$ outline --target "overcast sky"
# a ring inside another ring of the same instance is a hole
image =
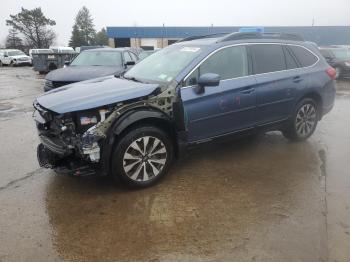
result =
[[[74,19],[79,9],[84,5],[90,10],[97,30],[106,26],[161,26],[163,22],[167,26],[211,26],[245,26],[249,25],[268,26],[300,26],[311,25],[314,17],[316,25],[350,25],[350,0],[238,0],[142,0],[138,1],[102,0],[55,0],[9,0],[2,4],[0,10],[0,44],[4,43],[8,30],[5,20],[9,18],[9,14],[17,14],[22,6],[28,9],[40,7],[46,16],[56,21],[56,26],[52,27],[57,32],[57,44],[66,45],[69,39]]]

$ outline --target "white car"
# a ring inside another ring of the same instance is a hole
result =
[[[20,65],[31,65],[32,63],[32,59],[24,53],[22,51],[15,49],[5,49],[0,51],[0,66],[5,65],[13,66]]]

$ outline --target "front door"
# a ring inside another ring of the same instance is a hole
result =
[[[181,96],[184,106],[185,118],[189,142],[208,139],[238,131],[255,125],[255,114],[256,98],[254,86],[255,82],[254,77],[248,75],[248,62],[246,50],[244,46],[225,47],[225,48],[216,52],[207,58],[195,71],[185,78],[181,92]],[[198,93],[196,84],[199,76],[206,73],[212,73],[219,74],[221,79],[220,84],[216,86],[205,87],[203,93]]]

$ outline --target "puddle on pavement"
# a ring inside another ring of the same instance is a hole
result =
[[[128,190],[121,186],[116,186],[108,179],[75,179],[56,175],[48,185],[46,198],[47,212],[55,234],[55,246],[63,258],[87,261],[106,260],[130,261],[139,260],[166,261],[170,254],[189,256],[191,261],[213,258],[219,253],[237,252],[236,248],[243,250],[246,242],[271,225],[279,225],[283,220],[287,221],[303,210],[296,211],[298,204],[318,200],[319,182],[319,159],[317,147],[311,142],[293,144],[288,142],[275,132],[259,138],[216,145],[209,145],[189,152],[189,156],[183,161],[175,163],[169,175],[160,183],[154,187],[142,190]],[[282,230],[291,231],[296,230],[288,226]],[[279,232],[276,241],[277,247],[281,236]]]

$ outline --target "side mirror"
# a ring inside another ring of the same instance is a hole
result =
[[[125,64],[126,68],[128,66],[131,66],[135,65],[135,61],[127,61]]]
[[[220,76],[218,74],[212,73],[207,73],[202,75],[201,75],[198,80],[197,84],[202,87],[209,86],[218,86],[220,82]]]
[[[212,73],[207,73],[200,76],[197,82],[197,87],[195,88],[195,92],[199,94],[203,93],[205,89],[204,88],[204,87],[209,86],[218,86],[220,82],[220,77],[218,74]]]

